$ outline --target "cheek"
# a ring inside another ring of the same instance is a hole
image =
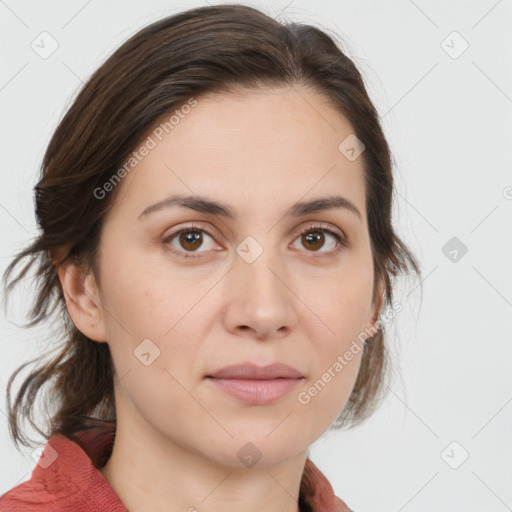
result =
[[[139,258],[130,258],[127,250],[121,260],[112,258],[106,262],[102,289],[108,340],[119,378],[129,374],[130,381],[141,382],[140,387],[134,387],[134,392],[142,401],[157,389],[169,389],[177,384],[173,377],[185,383],[195,369],[205,329],[204,306],[200,299],[207,293],[212,284],[195,282],[193,286],[172,276],[164,276],[154,266],[150,267]],[[144,363],[152,362],[147,368]],[[154,399],[160,401],[164,396]]]
[[[315,415],[323,418],[325,429],[335,420],[345,405],[352,391],[359,372],[363,350],[363,335],[371,310],[371,302],[373,287],[373,273],[363,266],[353,266],[352,271],[334,279],[330,279],[323,288],[317,288],[322,292],[309,296],[304,314],[312,321],[303,323],[309,331],[307,337],[310,341],[311,351],[315,356],[313,375],[298,397],[298,401],[306,410],[315,411]]]
[[[295,429],[290,430],[290,435],[296,435],[299,439],[302,434],[307,433],[307,438],[312,442],[319,438],[336,420],[342,412],[347,403],[353,389],[359,369],[361,359],[360,355],[355,355],[350,362],[345,361],[343,365],[334,360],[313,378],[309,380],[297,395],[297,404],[295,408],[294,420],[296,421]]]
[[[162,363],[161,359],[166,356],[163,351],[161,358],[148,367],[139,364],[131,363],[130,368],[121,379],[116,389],[116,407],[119,417],[124,417],[125,422],[138,422],[142,418],[144,423],[162,434],[165,438],[172,439],[180,445],[195,449],[205,435],[205,425],[210,426],[210,430],[214,430],[215,425],[199,402],[193,398],[189,390],[186,374],[182,375]],[[202,451],[207,451],[208,447],[204,446]]]
[[[127,405],[127,409],[136,409],[147,421],[164,429],[169,423],[173,411],[185,411],[190,421],[196,418],[201,426],[201,408],[196,406],[187,391],[193,378],[201,340],[198,317],[200,308],[192,308],[198,302],[197,293],[188,288],[188,294],[179,293],[175,286],[168,287],[163,279],[155,279],[151,273],[141,270],[125,273],[121,264],[117,268],[113,267],[105,283],[107,312],[105,316],[110,347],[115,367],[120,397]]]
[[[357,265],[349,266],[348,264],[320,281],[316,280],[314,288],[315,292],[311,293],[310,283],[303,281],[305,287],[301,293],[300,297],[306,297],[305,303],[307,307],[304,314],[307,318],[311,317],[309,339],[314,340],[322,347],[321,352],[331,358],[337,351],[342,350],[367,327],[372,310],[373,276],[372,267]]]
[[[102,269],[102,302],[104,306],[107,328],[113,341],[119,338],[131,337],[131,343],[138,343],[146,338],[157,340],[161,340],[186,313],[187,301],[175,279],[170,279],[159,269],[145,261],[137,252],[128,245],[118,254],[113,254],[113,248],[115,244],[114,235],[110,240],[111,244],[106,244],[103,252]]]

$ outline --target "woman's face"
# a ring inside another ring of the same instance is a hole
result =
[[[120,192],[103,225],[99,259],[99,297],[104,315],[101,322],[114,360],[118,422],[129,422],[183,449],[229,465],[242,466],[246,454],[261,457],[259,465],[271,465],[298,455],[326,431],[344,408],[355,383],[361,360],[361,332],[375,321],[372,299],[374,274],[366,215],[363,161],[347,147],[353,130],[348,121],[316,92],[300,87],[202,97],[167,131],[157,128],[139,148],[140,162],[119,182]],[[264,366],[281,362],[298,370],[302,379],[252,382],[208,378],[226,366],[244,363]],[[291,205],[340,196],[355,208],[340,206],[323,209],[292,209]],[[190,196],[187,206],[161,202],[174,195]],[[202,208],[199,199],[223,205],[232,216],[217,207]],[[227,387],[238,389],[239,395],[226,392]]]

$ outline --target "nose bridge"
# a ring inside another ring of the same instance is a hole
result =
[[[278,248],[273,246],[270,235],[266,236],[260,236],[258,241],[254,236],[249,235],[237,246],[236,251],[237,255],[235,261],[235,266],[236,276],[244,286],[248,292],[256,293],[260,295],[271,295],[277,292],[281,293],[282,284],[276,275],[282,272],[283,266],[279,261]]]
[[[290,302],[293,298],[293,294],[290,290],[291,286],[286,284],[288,274],[286,270],[286,266],[280,255],[279,244],[272,243],[272,236],[267,234],[257,240],[255,236],[248,236],[237,246],[231,276],[235,290],[234,295],[238,304],[244,304],[247,308],[246,312],[257,313],[264,316],[277,316],[286,324],[285,316],[290,312],[291,306]]]

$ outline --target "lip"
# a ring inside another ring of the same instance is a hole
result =
[[[207,376],[210,377],[228,379],[261,379],[259,380],[270,379],[285,378],[292,379],[303,378],[303,375],[296,369],[288,365],[281,363],[276,363],[269,365],[260,367],[251,363],[241,363],[227,366]]]
[[[260,367],[250,363],[244,363],[225,367],[208,376],[207,379],[217,388],[239,400],[251,405],[264,405],[269,404],[285,396],[303,381],[304,377],[296,368],[280,363]]]

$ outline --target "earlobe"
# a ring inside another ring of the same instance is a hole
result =
[[[93,273],[85,273],[83,269],[72,261],[68,261],[58,267],[58,274],[66,302],[67,309],[72,320],[77,329],[89,338],[95,341],[102,342],[107,340],[104,322],[104,311],[99,297],[98,290]]]
[[[378,301],[375,307],[374,314],[372,320],[372,325],[376,324],[379,318],[380,313],[384,302],[384,298],[383,291],[379,293],[378,297]]]

